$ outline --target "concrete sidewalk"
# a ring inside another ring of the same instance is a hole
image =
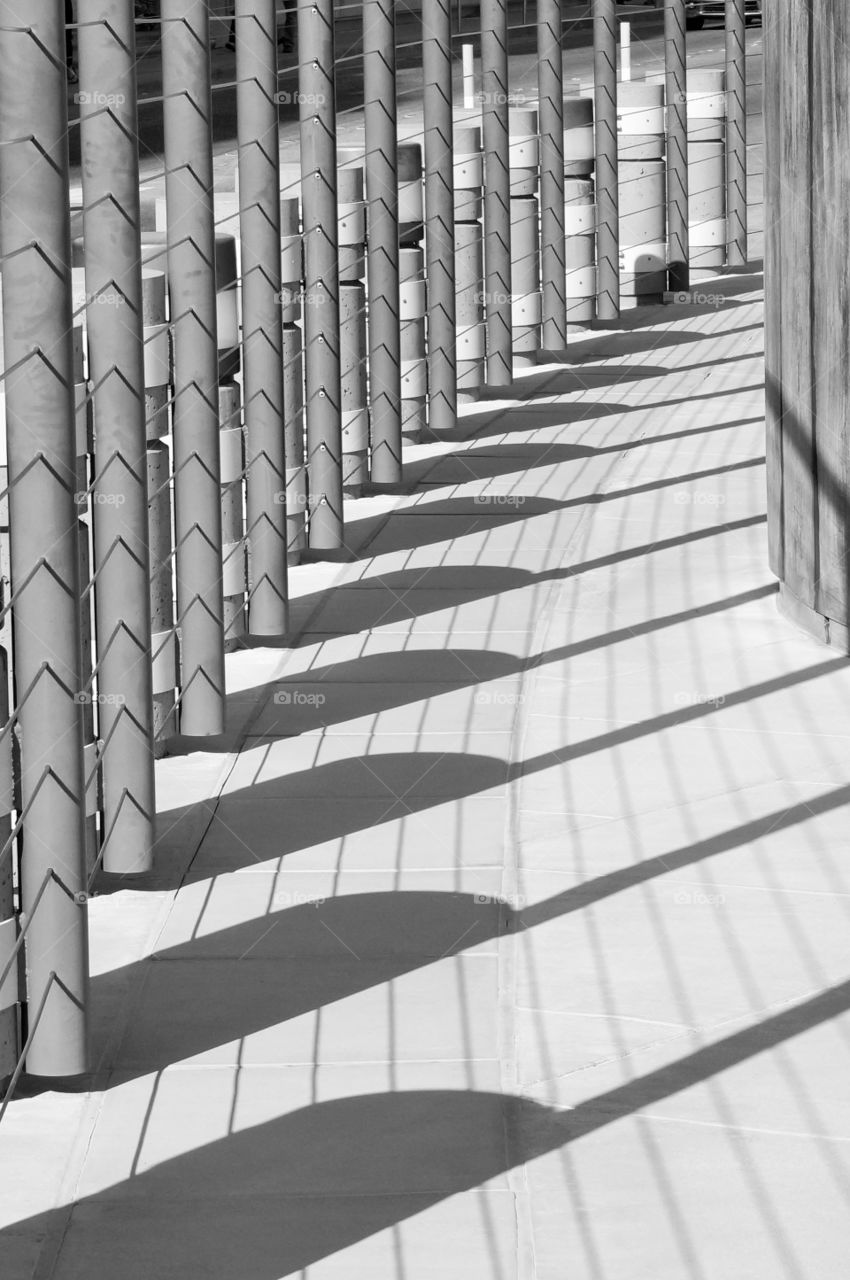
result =
[[[706,288],[709,304],[635,312],[624,329],[576,342],[574,365],[538,369],[517,380],[514,399],[468,406],[455,439],[410,449],[409,495],[364,499],[348,510],[349,563],[301,566],[292,573],[299,638],[292,650],[253,650],[229,658],[231,725],[224,741],[159,764],[161,831],[156,878],[100,895],[90,905],[98,1074],[88,1095],[43,1094],[14,1102],[0,1132],[3,1277],[272,1280],[285,1276],[462,1280],[833,1280],[846,1270],[850,1135],[846,1081],[850,1059],[847,830],[850,666],[778,616],[765,539],[760,276],[740,274]]]

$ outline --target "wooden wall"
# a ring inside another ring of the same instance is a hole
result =
[[[845,0],[767,0],[765,7],[765,249],[768,508],[771,567],[780,579],[787,608],[815,630],[827,631],[816,615],[832,621],[830,640],[842,642],[850,593],[850,552],[848,486],[850,375],[850,4]]]

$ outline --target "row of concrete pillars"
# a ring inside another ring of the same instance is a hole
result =
[[[481,113],[456,111],[451,0],[423,0],[424,131],[421,143],[398,142],[394,0],[363,0],[365,155],[347,157],[336,145],[333,0],[298,0],[300,163],[297,195],[281,189],[275,0],[235,0],[239,236],[216,229],[208,10],[187,0],[161,0],[165,198],[160,227],[148,225],[140,196],[133,16],[125,0],[77,0],[82,209],[70,211],[63,6],[4,0],[0,39],[0,217],[8,582],[0,660],[11,650],[11,676],[0,679],[4,783],[0,859],[0,1074],[73,1075],[87,1070],[86,900],[97,875],[136,876],[151,871],[155,850],[154,759],[170,735],[209,739],[225,729],[225,651],[246,638],[287,636],[288,564],[303,554],[326,555],[344,548],[343,494],[401,483],[404,436],[444,436],[456,427],[459,400],[511,383],[516,366],[568,348],[572,327],[616,319],[624,300],[688,285],[694,217],[687,198],[702,144],[722,148],[725,170],[710,170],[724,208],[711,214],[726,262],[746,258],[744,4],[728,0],[726,91],[686,77],[684,0],[665,0],[665,85],[618,85],[616,0],[593,0],[595,83],[587,98],[563,95],[561,0],[537,0],[537,100],[510,110],[507,0],[481,0]],[[727,130],[700,139],[699,103]]]

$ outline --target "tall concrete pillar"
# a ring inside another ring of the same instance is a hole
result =
[[[816,11],[809,0],[789,0],[774,7],[765,29],[765,247],[768,521],[770,566],[780,581],[780,607],[798,623],[828,643],[847,649],[850,587],[850,419],[846,408],[850,399],[850,235],[846,214],[850,175],[850,65],[845,54],[850,40],[850,12],[844,0],[819,0]]]

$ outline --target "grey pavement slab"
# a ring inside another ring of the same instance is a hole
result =
[[[90,909],[97,1072],[89,1094],[20,1097],[0,1131],[2,1170],[20,1170],[0,1247],[26,1280],[140,1277],[487,1280],[831,1280],[844,1271],[850,1126],[846,1092],[849,994],[848,661],[802,637],[778,615],[764,531],[760,277],[752,272],[700,286],[713,302],[630,313],[619,327],[578,338],[567,363],[524,372],[511,392],[465,407],[452,439],[409,449],[409,491],[346,503],[350,561],[292,568],[294,644],[228,656],[228,734],[160,762],[157,873],[142,884],[107,884]]]

